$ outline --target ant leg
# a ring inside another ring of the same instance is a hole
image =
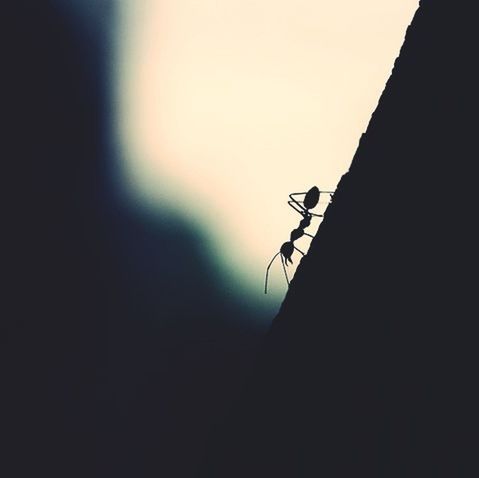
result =
[[[296,201],[288,201],[288,205],[304,217],[305,212],[306,214],[306,209],[305,209]]]
[[[311,238],[313,238],[316,237],[308,233],[304,232],[303,233],[303,234],[310,237]]]
[[[289,194],[290,199],[294,201],[298,201],[292,197],[295,196],[302,196],[300,195],[304,196],[308,193],[306,192],[301,192],[297,193],[293,193]]]
[[[293,203],[303,211],[307,212],[307,209],[303,206],[301,204],[303,201],[295,199],[293,196],[298,195],[304,195],[307,193],[291,193],[293,194],[289,194],[290,201],[289,199],[288,204],[293,204]]]
[[[283,256],[281,254],[281,259],[283,267],[284,272],[288,286],[288,288],[290,284],[287,273],[284,260]]]
[[[319,190],[319,193],[322,194],[328,194],[333,195],[334,193],[334,191],[327,191]],[[304,195],[308,194],[306,192],[304,193],[300,192],[302,193],[291,193],[290,196],[300,195]]]
[[[272,259],[267,267],[265,281],[265,294],[267,294],[267,288],[268,276],[269,270],[272,264],[276,258],[280,253],[279,251],[278,253],[274,255],[273,259]]]
[[[294,247],[295,251],[296,250],[304,256],[305,256],[305,253],[303,252],[295,246]]]
[[[304,213],[308,213],[312,216],[319,217],[325,217],[321,214],[317,214],[313,213],[308,210],[303,206],[300,203],[303,201],[299,201],[293,198],[292,196],[296,194],[306,194],[304,193],[294,193],[289,195],[290,199],[292,200],[288,201],[288,205],[294,209],[295,211],[304,216]]]
[[[288,205],[304,217],[304,215],[306,212],[310,215],[314,217],[324,217],[324,215],[320,214],[316,214],[309,211],[307,211],[296,201],[288,201]],[[299,207],[300,209],[296,208]]]
[[[303,195],[303,196],[307,194],[307,192],[300,192],[296,193],[293,193],[289,194],[289,196],[292,200],[293,199],[292,196],[296,196]],[[334,191],[324,191],[320,190],[319,193],[322,194],[326,194],[333,195],[334,193]]]
[[[292,201],[298,202],[302,202],[295,199],[293,196],[299,196],[303,195],[304,196],[308,193],[293,193],[289,194],[289,196]],[[331,199],[334,194],[334,191],[319,191],[321,198],[321,194],[329,194]]]

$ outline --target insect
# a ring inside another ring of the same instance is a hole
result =
[[[321,193],[333,195],[333,191],[321,191],[314,185],[309,191],[301,193],[293,193],[289,194],[289,198],[288,205],[302,216],[299,226],[290,233],[290,240],[284,243],[281,247],[278,253],[275,254],[267,267],[265,281],[265,294],[267,294],[267,287],[269,270],[276,258],[280,256],[284,272],[288,286],[289,286],[289,280],[286,268],[288,265],[293,263],[292,256],[295,250],[303,256],[306,254],[295,246],[294,242],[301,237],[306,236],[312,238],[315,237],[304,231],[310,225],[313,217],[323,217],[323,214],[315,214],[310,211],[319,203]],[[296,198],[301,196],[305,197],[301,200]]]

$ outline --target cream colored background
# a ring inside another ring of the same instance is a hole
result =
[[[179,212],[207,232],[208,242],[204,245],[218,261],[225,286],[277,306],[286,289],[279,258],[271,271],[270,295],[263,297],[263,282],[266,265],[301,218],[286,205],[287,193],[306,190],[313,185],[332,190],[348,167],[393,66],[409,24],[418,5],[416,0],[122,0],[116,52],[118,75],[116,93],[119,142],[123,159],[123,176],[140,202],[159,209]],[[308,239],[297,244],[307,251]]]

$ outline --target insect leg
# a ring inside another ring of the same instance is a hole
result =
[[[296,199],[292,196],[304,196],[308,193],[290,193],[289,196],[291,200],[297,203],[299,202],[303,202],[303,201]],[[322,194],[329,194],[330,198],[331,199],[334,194],[334,191],[320,191],[320,198]],[[320,202],[322,201],[317,201]]]
[[[274,256],[267,267],[265,281],[265,294],[267,294],[267,288],[268,276],[269,270],[272,264],[276,258],[280,253],[281,252],[279,252],[274,255]]]
[[[289,206],[302,215],[303,215],[303,212],[308,212],[311,216],[320,217],[325,217],[321,214],[317,214],[313,213],[308,210],[302,205],[301,204],[302,201],[298,201],[291,196],[298,194],[306,194],[304,193],[293,193],[288,196],[292,199],[291,200],[287,202]]]
[[[306,209],[297,202],[298,201],[293,200],[292,201],[288,201],[288,205],[292,208],[297,212],[303,216],[304,216],[304,213],[306,213]]]
[[[310,215],[316,217],[325,217],[321,214],[316,214],[309,211],[307,211],[296,201],[288,201],[288,205],[304,217],[304,213],[306,213],[306,212]]]
[[[305,253],[303,252],[295,246],[294,247],[295,251],[296,250],[304,256],[305,256]]]
[[[294,196],[302,196],[300,195],[304,196],[308,193],[306,192],[301,192],[297,193],[293,193],[289,194],[290,199],[294,201],[296,200],[292,197]]]
[[[296,196],[300,195],[304,196],[308,193],[290,193],[289,196],[290,200],[287,202],[292,204],[293,203],[297,206],[304,211],[306,211],[306,208],[300,203],[303,203],[303,201],[295,198],[292,196]]]

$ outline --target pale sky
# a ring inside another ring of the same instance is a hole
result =
[[[118,67],[117,101],[118,135],[123,161],[125,180],[140,200],[151,206],[178,212],[206,232],[225,278],[238,284],[238,289],[276,307],[285,293],[286,285],[279,258],[271,270],[270,294],[264,298],[263,285],[266,265],[302,218],[286,204],[288,193],[305,191],[314,185],[326,190],[333,189],[349,167],[360,137],[365,130],[398,55],[406,30],[418,6],[418,0],[122,0],[116,55]],[[309,245],[308,239],[300,239],[297,246],[306,251]],[[296,265],[301,256],[292,255]]]

